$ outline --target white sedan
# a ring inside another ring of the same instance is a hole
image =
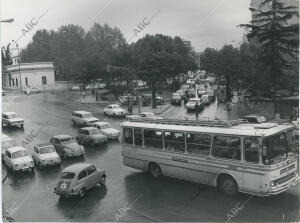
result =
[[[4,160],[5,165],[13,172],[18,171],[24,171],[29,170],[33,172],[34,170],[34,163],[32,159],[29,155],[26,149],[20,146],[16,146],[18,147],[12,147],[7,149],[5,153]]]
[[[120,131],[114,128],[112,128],[110,124],[106,122],[96,122],[90,125],[99,129],[101,133],[107,137],[107,139],[118,139],[120,134]]]
[[[53,145],[49,143],[42,143],[34,146],[34,149],[32,157],[35,164],[37,164],[40,169],[47,166],[54,166],[59,165],[61,164],[61,160],[55,149]]]
[[[126,111],[119,106],[121,105],[115,104],[110,104],[112,105],[107,105],[104,110],[104,115],[112,116],[115,117],[119,116],[120,117],[125,117],[125,115]]]

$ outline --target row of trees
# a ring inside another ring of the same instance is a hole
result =
[[[290,89],[292,93],[294,87],[299,84],[299,66],[298,62],[299,34],[299,23],[291,23],[292,19],[298,18],[298,7],[294,6],[286,6],[281,0],[263,0],[258,8],[249,8],[253,15],[250,24],[241,24],[240,27],[244,28],[248,31],[247,36],[248,41],[244,41],[237,49],[230,45],[226,45],[220,50],[216,50],[208,47],[201,55],[201,68],[217,75],[224,75],[230,85],[237,88],[240,84],[245,89],[253,83],[253,92],[261,92],[261,94],[274,95],[278,89]]]
[[[60,27],[57,31],[38,30],[35,34],[32,40],[21,53],[21,62],[49,61],[53,61],[56,68],[56,80],[68,80],[88,83],[93,79],[102,79],[106,82],[107,86],[113,90],[120,90],[121,87],[115,84],[124,81],[129,85],[132,80],[141,79],[147,82],[152,90],[153,97],[163,83],[170,83],[166,80],[171,80],[176,81],[179,74],[184,73],[188,71],[197,69],[196,62],[191,55],[196,54],[189,42],[184,40],[179,37],[172,38],[161,34],[153,35],[148,35],[134,43],[128,44],[118,28],[113,28],[106,24],[102,25],[96,22],[87,33],[82,27],[75,25],[69,25]],[[107,70],[107,65],[111,65],[113,69]],[[117,67],[126,68],[126,69],[114,69]],[[130,70],[131,72],[125,70]]]

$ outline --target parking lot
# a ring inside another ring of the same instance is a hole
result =
[[[3,203],[5,208],[11,208],[12,216],[16,221],[130,221],[142,222],[165,221],[300,221],[300,185],[280,195],[271,197],[259,197],[246,194],[240,194],[235,197],[228,197],[224,195],[216,188],[166,177],[158,180],[153,179],[145,173],[123,166],[122,162],[120,141],[112,141],[104,145],[91,147],[85,145],[86,151],[85,158],[76,158],[62,161],[61,168],[56,167],[40,170],[35,167],[35,174],[27,173],[21,173],[9,175],[3,186]],[[32,138],[26,147],[32,154],[33,144],[48,142],[50,137],[59,134],[68,134],[76,137],[79,128],[72,125],[70,118],[73,110],[84,110],[92,112],[98,119],[108,121],[114,127],[120,130],[120,123],[125,119],[105,117],[103,113],[104,105],[75,103],[79,93],[70,93],[25,95],[16,97],[4,96],[3,101],[3,111],[17,111],[25,121],[24,129],[10,128],[2,128],[3,133],[16,140],[21,146],[24,139],[34,130],[38,130],[37,136]],[[106,170],[107,176],[106,187],[97,187],[88,192],[86,196],[82,199],[76,197],[62,199],[53,193],[53,188],[62,169],[76,162],[93,163],[97,168]],[[201,112],[201,116],[236,117],[237,113],[245,111],[241,107],[238,111],[233,110],[228,113],[222,104],[213,103]],[[195,118],[193,113],[187,113],[183,106],[174,106],[161,115],[165,117],[179,119],[186,117]],[[2,163],[2,177],[6,176],[7,171]]]

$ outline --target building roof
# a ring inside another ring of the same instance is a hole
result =
[[[236,125],[225,127],[210,126],[190,125],[176,124],[174,121],[174,124],[166,124],[160,123],[160,120],[147,122],[148,121],[134,120],[132,121],[126,121],[120,125],[124,127],[129,127],[146,128],[160,130],[177,131],[192,132],[199,133],[218,134],[242,136],[267,136],[272,135],[285,130],[293,129],[296,127],[290,123],[283,124],[271,123],[249,124],[250,123]],[[162,123],[165,120],[161,120]]]
[[[86,168],[89,166],[93,165],[92,164],[84,163],[77,163],[72,165],[71,165],[65,168],[62,172],[72,172],[77,173]]]
[[[31,63],[20,63],[20,70],[21,72],[27,70],[54,70],[55,66],[54,68],[53,62],[33,62]],[[16,64],[12,65],[6,66],[7,71],[10,72],[18,72],[19,70],[19,64]]]

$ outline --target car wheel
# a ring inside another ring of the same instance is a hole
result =
[[[85,192],[86,192],[85,188],[81,188],[79,191],[79,195],[78,193],[79,197],[83,198],[85,196]]]
[[[233,196],[237,194],[238,192],[238,186],[236,182],[232,177],[228,176],[225,176],[221,178],[220,181],[219,185],[221,189],[226,195]]]
[[[65,159],[65,161],[68,157],[66,152],[64,151],[62,154],[63,159]]]
[[[154,178],[158,178],[161,177],[162,173],[161,169],[158,164],[154,163],[150,163],[149,166],[149,171],[150,175]]]
[[[39,161],[38,166],[41,171],[43,168],[43,166],[41,162],[40,163]]]
[[[101,186],[102,185],[105,185],[106,180],[106,176],[104,175],[102,175],[99,182]]]

